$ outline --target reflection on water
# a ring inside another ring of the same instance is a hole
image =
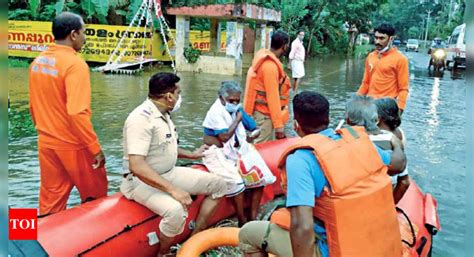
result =
[[[431,94],[431,101],[429,105],[430,107],[428,114],[432,116],[432,120],[429,120],[430,128],[434,128],[438,126],[439,121],[438,120],[437,106],[439,105],[439,89],[440,79],[437,77],[435,77],[433,83],[433,88]]]
[[[432,193],[438,200],[442,231],[435,237],[434,256],[442,257],[462,255],[465,218],[464,203],[465,185],[464,180],[466,168],[464,164],[465,152],[464,128],[465,122],[465,84],[463,72],[446,73],[444,77],[438,78],[429,77],[421,54],[410,53],[411,60],[416,68],[412,70],[410,94],[402,125],[409,141],[406,149],[410,167],[410,174],[424,191]],[[122,125],[129,112],[142,102],[146,97],[148,88],[147,81],[150,75],[159,70],[152,70],[137,76],[91,74],[93,123],[107,158],[107,165],[109,180],[109,193],[117,192],[119,186],[122,161]],[[327,96],[331,105],[331,125],[336,126],[339,120],[343,117],[345,102],[357,89],[363,76],[364,59],[346,59],[335,57],[326,57],[311,60],[306,63],[306,74],[300,90],[315,90]],[[181,147],[188,148],[198,147],[201,143],[202,133],[201,125],[207,111],[217,96],[220,81],[232,79],[243,83],[245,78],[203,74],[180,73],[183,99],[182,107],[173,117],[178,129]],[[37,136],[33,135],[9,136],[9,204],[13,207],[37,207],[37,199],[39,183],[39,173],[36,146]],[[27,68],[11,68],[8,72],[12,110],[28,115],[28,87]],[[73,205],[81,202],[75,190],[68,204]]]

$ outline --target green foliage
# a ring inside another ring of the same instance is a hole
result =
[[[265,7],[268,8],[273,8],[277,10],[281,10],[282,5],[281,0],[272,0],[268,1],[262,0],[173,0],[171,5],[175,7],[190,6],[208,5],[213,4],[234,4],[247,3]]]
[[[115,10],[116,14],[123,16],[127,16],[127,14],[128,12],[124,10],[116,10],[116,12]]]
[[[64,7],[65,1],[63,0],[58,0],[55,5],[55,7],[54,5],[55,9],[56,15],[60,14],[64,9]]]
[[[409,28],[407,32],[407,38],[418,38],[421,32],[421,29],[420,28],[416,26],[413,26]]]
[[[9,137],[16,138],[31,136],[35,135],[36,133],[29,111],[25,110],[19,111],[13,108],[8,112],[9,132]]]
[[[104,24],[107,24],[107,22],[106,18],[108,14],[109,8],[109,1],[107,0],[92,0],[92,2],[95,8],[95,10],[98,16],[99,21]]]
[[[386,0],[373,15],[374,27],[382,22],[386,22],[390,23],[395,27],[398,37],[404,40],[411,38],[417,38],[424,39],[426,25],[427,11],[431,10],[429,31],[428,35],[429,39],[436,37],[440,37],[444,39],[450,35],[455,27],[463,23],[465,4],[465,0],[448,0],[428,1],[424,2],[408,0]],[[454,5],[457,5],[458,9],[454,11]]]
[[[96,19],[102,24],[107,24],[107,18],[109,7],[109,1],[107,0],[81,0],[80,2],[82,10],[83,10],[86,16],[86,19],[91,20]]]
[[[25,58],[21,58],[9,57],[8,60],[8,67],[13,67],[28,68],[33,59]]]
[[[201,51],[198,49],[194,49],[191,44],[189,46],[184,48],[184,52],[183,54],[188,63],[190,63],[192,64],[197,62],[201,54]]]
[[[130,3],[128,7],[128,12],[126,18],[127,24],[129,24],[132,20],[135,14],[136,14],[142,3],[142,0],[130,0]]]
[[[197,18],[191,17],[190,22],[190,28],[191,30],[208,31],[210,30],[210,20],[206,18]]]
[[[14,10],[8,11],[8,19],[15,20],[30,20],[32,19],[31,12],[30,10],[22,9],[16,9]]]
[[[309,10],[305,8],[308,4],[308,0],[283,0],[282,3],[283,8],[282,9],[282,19],[281,28],[286,31],[293,32],[299,29],[300,24],[304,17],[308,14]]]
[[[53,18],[51,17],[55,17],[55,13],[61,13],[56,11],[56,4],[46,4],[42,9],[42,10],[39,15],[38,19],[44,21],[49,21]]]
[[[429,29],[429,39],[437,36],[445,39],[457,25],[463,23],[465,4],[465,0],[445,0],[429,1],[407,0],[265,0],[178,0],[168,1],[164,0],[162,8],[170,4],[174,6],[194,6],[208,4],[249,3],[282,11],[282,22],[275,24],[277,29],[287,31],[294,40],[297,30],[301,28],[306,28],[307,35],[304,43],[311,54],[343,53],[354,50],[354,40],[359,33],[368,33],[374,27],[383,22],[393,23],[397,31],[398,37],[404,40],[408,38],[419,38],[424,36],[425,28],[426,10],[432,10]],[[62,11],[71,11],[82,15],[87,23],[129,24],[131,20],[138,10],[143,0],[14,0],[9,0],[8,18],[18,20],[51,20],[54,16]],[[203,18],[192,18],[190,26],[192,30],[208,31],[210,27],[209,19]],[[452,2],[460,7],[454,12],[448,5]],[[158,22],[154,19],[154,28],[159,28]],[[254,29],[255,23],[250,21],[250,27]],[[347,31],[350,27],[358,29]],[[221,28],[225,30],[225,22]],[[191,54],[191,48],[187,51]]]
[[[40,6],[41,4],[41,0],[28,0],[28,6],[31,13],[31,16],[35,19],[36,19],[39,13]]]
[[[109,5],[111,8],[115,8],[127,6],[131,3],[127,0],[109,0]]]
[[[88,19],[92,18],[92,17],[95,13],[94,7],[92,3],[92,0],[82,0],[80,3],[81,8],[84,12],[86,16],[85,18]]]

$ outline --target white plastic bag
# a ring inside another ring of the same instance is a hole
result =
[[[239,150],[239,154],[238,167],[239,172],[242,177],[247,188],[252,188],[264,186],[274,183],[276,180],[276,178],[271,171],[255,147],[251,144],[243,144]]]

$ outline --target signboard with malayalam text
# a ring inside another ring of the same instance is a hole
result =
[[[107,62],[113,51],[125,35],[121,47],[116,54],[120,54],[124,51],[121,61],[132,61],[141,57],[143,52],[145,58],[152,58],[162,61],[166,61],[170,60],[167,54],[166,47],[162,42],[161,35],[157,32],[152,34],[148,28],[146,33],[145,28],[141,27],[137,28],[137,32],[134,37],[135,28],[133,27],[127,32],[128,26],[105,25],[93,24],[87,24],[85,32],[86,36],[86,43],[81,51],[81,55],[86,61],[103,63]],[[8,55],[15,57],[23,57],[34,58],[42,51],[46,50],[49,45],[54,43],[54,37],[52,34],[52,22],[28,21],[20,21],[8,20]],[[192,47],[204,51],[210,50],[210,31],[190,31],[189,39]],[[221,51],[224,52],[226,45],[226,33],[222,31],[221,38]],[[168,45],[171,50],[171,55],[175,54],[173,41],[169,40]],[[175,30],[172,28],[171,32],[175,37]]]

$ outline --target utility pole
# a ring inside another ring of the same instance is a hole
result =
[[[428,33],[429,25],[430,15],[432,12],[431,8],[430,10],[427,11],[426,29],[425,34],[425,48],[426,48]]]

